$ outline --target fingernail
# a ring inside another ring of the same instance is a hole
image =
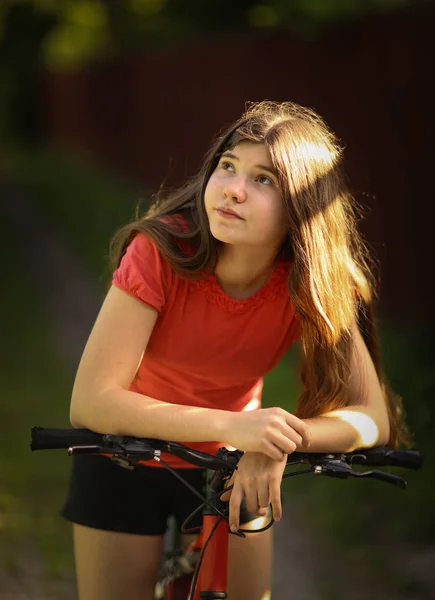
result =
[[[235,525],[231,525],[230,528],[233,533],[236,533],[237,531],[237,527]]]

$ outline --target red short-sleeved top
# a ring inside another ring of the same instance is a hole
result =
[[[113,285],[156,309],[159,315],[135,378],[130,386],[130,390],[170,403],[235,411],[252,410],[260,407],[263,376],[274,368],[289,348],[299,338],[300,322],[289,296],[287,285],[290,263],[282,261],[277,263],[269,279],[254,295],[244,300],[235,300],[224,292],[213,275],[198,281],[186,280],[176,274],[151,240],[139,233],[129,245],[113,278]],[[214,454],[223,443],[218,442],[186,443],[192,447]],[[184,468],[193,466],[167,454],[164,459],[173,467]],[[158,466],[157,461],[149,461],[150,466]]]

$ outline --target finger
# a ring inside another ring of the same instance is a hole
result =
[[[309,428],[305,422],[294,415],[290,413],[287,413],[286,418],[286,423],[292,428],[301,436],[302,440],[302,444],[305,448],[310,446],[312,436]]]
[[[282,515],[281,496],[281,492],[280,481],[276,480],[270,482],[269,490],[271,505],[272,505],[273,517],[275,521],[279,521],[281,519]]]
[[[235,475],[234,473],[225,483],[224,488],[226,489],[233,486]],[[229,501],[231,494],[231,489],[220,496],[220,499],[224,501]]]
[[[269,506],[270,502],[268,480],[258,480],[257,483],[258,506],[265,508]]]
[[[285,428],[284,432],[283,432],[286,437],[298,447],[302,447],[303,443],[303,439],[296,430],[286,425]]]
[[[232,490],[228,490],[230,491],[227,491],[223,494],[220,497],[221,500],[227,502],[225,501],[229,501],[231,496]]]
[[[281,453],[280,457],[275,459],[279,461],[283,459],[283,454],[292,454],[297,448],[297,442],[291,439],[282,433],[276,432],[273,439],[273,443],[280,449]],[[296,434],[293,432],[293,436]]]
[[[267,440],[263,440],[261,452],[265,454],[273,460],[279,461],[282,460],[285,451],[284,451],[279,447],[273,443]],[[286,439],[284,435],[282,439]],[[290,452],[286,452],[287,454]]]
[[[235,532],[239,529],[240,512],[240,508],[243,496],[243,488],[241,484],[236,481],[234,487],[232,491],[229,503],[229,522],[231,531]]]
[[[256,513],[259,507],[259,502],[257,492],[257,487],[255,478],[254,477],[244,480],[244,487],[246,503],[247,510],[252,513]]]

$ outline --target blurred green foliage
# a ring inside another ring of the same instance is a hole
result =
[[[106,2],[99,0],[66,0],[59,2],[52,0],[13,0],[3,4],[0,13],[2,38],[6,39],[13,25],[15,33],[33,28],[41,33],[41,51],[47,66],[51,68],[67,68],[109,54],[116,54],[143,48],[160,48],[203,35],[254,29],[281,28],[298,35],[311,37],[337,21],[346,22],[374,13],[383,13],[408,6],[427,3],[408,0],[295,0],[291,2],[284,0],[240,0],[236,3],[229,0],[191,0],[184,2],[177,0],[126,0],[122,2]],[[40,29],[42,22],[48,26],[44,32]]]
[[[23,543],[38,550],[46,564],[50,576],[62,577],[73,569],[71,538],[69,526],[57,517],[64,496],[69,464],[67,455],[54,452],[48,457],[29,454],[30,427],[40,424],[62,427],[69,426],[68,412],[69,396],[73,378],[71,367],[62,361],[54,345],[50,318],[37,285],[28,277],[27,269],[17,237],[9,222],[0,214],[3,243],[14,260],[4,261],[2,299],[7,315],[2,324],[3,343],[0,349],[2,372],[0,383],[0,489],[0,568],[16,569],[20,549]]]
[[[43,147],[20,149],[16,148],[8,152],[4,167],[8,180],[18,187],[23,194],[32,200],[35,210],[48,229],[60,231],[64,241],[100,282],[104,288],[110,275],[108,259],[110,239],[117,229],[134,218],[134,214],[138,204],[138,192],[125,181],[115,176],[113,172],[72,155],[58,147]]]

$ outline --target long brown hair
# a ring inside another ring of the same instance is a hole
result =
[[[288,222],[288,235],[280,252],[294,261],[288,282],[289,295],[301,319],[302,379],[303,391],[298,403],[297,415],[302,418],[313,417],[344,406],[346,385],[349,379],[352,347],[351,328],[353,322],[357,322],[375,366],[388,408],[390,423],[389,447],[409,445],[409,436],[404,420],[401,399],[388,387],[381,365],[378,335],[373,313],[373,301],[376,296],[375,265],[357,228],[359,207],[346,186],[341,170],[341,149],[336,138],[321,118],[312,110],[293,103],[264,101],[250,104],[241,118],[216,139],[206,156],[198,173],[181,188],[169,194],[158,194],[147,213],[121,229],[112,240],[112,266],[116,269],[127,246],[137,232],[143,232],[154,241],[175,272],[188,279],[206,276],[215,269],[221,244],[211,235],[204,204],[204,189],[223,152],[244,141],[264,144],[276,169]],[[191,252],[183,253],[181,240],[188,240]]]

